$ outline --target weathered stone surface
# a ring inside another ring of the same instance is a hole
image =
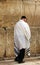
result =
[[[40,28],[33,27],[35,28],[31,28],[31,34],[32,34],[30,47],[31,53],[32,54],[34,54],[35,55],[40,53],[40,31],[39,33],[40,29]]]
[[[0,27],[6,26],[4,27],[9,27],[15,24],[17,22],[15,21],[19,21],[18,20],[22,14],[23,12],[22,5],[22,1],[15,0],[13,1],[9,1],[5,3],[1,4],[3,3],[0,3],[0,23],[1,21]],[[21,5],[20,6],[20,4],[21,4]]]
[[[37,53],[40,53],[40,28],[38,28],[38,37],[36,43],[37,43],[37,47],[36,50],[37,48]]]
[[[3,57],[5,53],[5,46],[6,48],[5,43],[6,45],[5,38],[5,33],[4,29],[1,28],[0,31],[0,57]]]
[[[40,26],[40,2],[38,2],[32,1],[34,2],[30,1],[31,2],[24,1],[24,12],[26,13],[24,13],[27,17],[28,18],[28,22],[30,25],[31,26]],[[37,22],[37,23],[36,24],[36,22]]]
[[[9,1],[11,0],[7,1],[4,3],[2,4],[0,1],[0,20],[1,24],[0,22],[0,27],[5,26],[9,27],[11,25],[15,24],[17,20],[18,21],[22,15],[26,15],[28,19],[28,24],[29,22],[30,26],[40,26],[40,2],[38,1],[39,2],[32,1],[22,0],[24,1],[15,0]],[[21,5],[20,6],[20,4],[21,4]],[[10,23],[9,24],[9,22],[10,22]],[[14,22],[15,22],[15,23],[14,24]],[[36,22],[37,22],[37,23],[36,24]],[[7,24],[6,25],[6,23],[7,23]]]
[[[37,42],[36,44],[37,33],[37,29],[35,28],[31,28],[31,32],[32,36],[31,38],[31,42],[30,46],[31,54],[36,54],[37,53],[36,48]],[[36,31],[36,32],[35,33],[35,31]]]
[[[6,50],[6,56],[8,56],[9,57],[14,55],[14,43],[13,38],[14,40],[13,35],[14,34],[12,29],[7,29],[7,39]]]

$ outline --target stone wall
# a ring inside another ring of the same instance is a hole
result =
[[[5,56],[10,57],[14,56],[14,39],[13,34],[14,36],[13,29],[14,31],[14,26],[18,20],[19,20],[22,15],[25,15],[28,19],[28,21],[27,21],[30,26],[32,35],[31,40],[30,51],[31,49],[31,55],[35,55],[40,54],[40,0],[0,0],[0,57],[4,57]],[[5,28],[6,28],[6,29],[5,30]]]

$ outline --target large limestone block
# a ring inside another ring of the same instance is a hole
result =
[[[38,37],[36,43],[37,41],[37,48],[36,49],[38,54],[40,54],[40,26],[38,29]]]
[[[5,2],[4,4],[2,4],[0,2],[0,24],[1,22],[0,27],[5,27],[3,26],[7,27],[10,27],[15,25],[15,24],[20,18],[23,13],[22,1],[16,0],[12,1]],[[21,5],[20,6],[20,4],[21,4]]]
[[[34,2],[30,1],[25,1],[27,0],[23,1],[24,9],[24,15],[26,15],[28,19],[28,24],[29,22],[30,26],[40,26],[40,2],[36,1],[38,2],[32,1]]]
[[[7,29],[7,38],[6,49],[6,55],[7,57],[11,57],[14,56],[14,43],[13,34],[14,34],[12,29]]]
[[[3,57],[5,53],[5,43],[6,45],[5,38],[5,33],[4,29],[1,28],[0,31],[0,57]]]
[[[38,33],[37,28],[31,28],[31,34],[32,34],[30,47],[31,53],[32,54],[36,55],[37,51],[37,41],[38,35],[37,31]],[[35,33],[35,31],[36,31],[36,32]]]
[[[4,22],[2,26],[3,28],[4,26],[10,28],[8,27],[13,27],[16,23],[18,20],[17,16],[16,16],[9,14],[8,15],[4,15],[4,19],[3,17]]]

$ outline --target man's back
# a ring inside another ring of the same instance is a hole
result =
[[[16,46],[20,47],[19,48],[20,50],[23,46],[23,48],[26,48],[26,40],[29,40],[31,36],[30,29],[27,23],[22,20],[20,20],[20,22],[19,20],[15,26],[14,31],[14,40],[16,44]],[[21,46],[22,46],[22,47],[21,48]]]

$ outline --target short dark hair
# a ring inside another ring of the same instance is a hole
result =
[[[21,19],[25,19],[26,17],[27,16],[22,16]]]

